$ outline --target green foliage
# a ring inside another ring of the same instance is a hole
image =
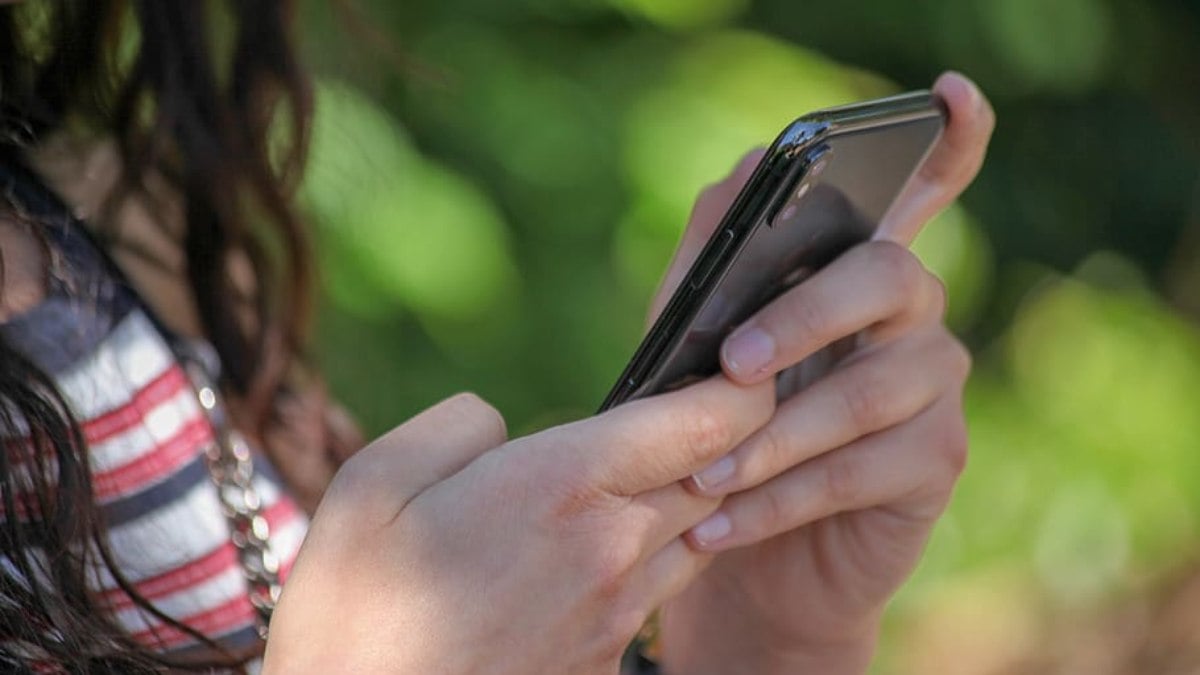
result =
[[[694,28],[722,23],[734,17],[746,7],[748,0],[610,0],[613,6],[644,18],[668,28]]]
[[[1100,0],[1058,0],[1054,2],[1039,0],[997,0],[977,4],[981,23],[988,32],[995,51],[1022,82],[1031,87],[1041,87],[1061,91],[1085,90],[1100,82],[1113,55],[1110,50],[1113,25],[1108,4]]]
[[[321,230],[323,269],[327,270],[329,296],[343,309],[371,314],[402,306],[424,317],[465,319],[495,309],[514,296],[517,275],[509,251],[506,226],[489,200],[460,175],[417,154],[398,125],[374,104],[344,85],[318,87],[310,166],[303,196]]]

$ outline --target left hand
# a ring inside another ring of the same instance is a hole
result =
[[[961,399],[970,359],[968,353],[942,324],[946,292],[905,247],[927,221],[957,197],[978,171],[995,121],[991,108],[976,87],[960,75],[946,74],[934,87],[950,109],[948,127],[934,152],[886,216],[875,241],[857,247],[808,280],[781,296],[736,331],[725,344],[722,363],[728,377],[746,385],[789,371],[827,345],[857,333],[857,348],[826,376],[781,404],[769,424],[696,479],[693,488],[708,496],[729,495],[718,513],[688,534],[693,547],[716,554],[711,566],[686,590],[663,607],[660,626],[665,670],[680,673],[863,672],[873,654],[880,616],[888,599],[911,573],[965,463],[966,435]],[[658,312],[759,158],[750,155],[730,178],[703,194],[653,310]],[[752,332],[749,352],[740,352],[735,344]]]

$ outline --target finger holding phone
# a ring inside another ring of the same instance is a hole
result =
[[[995,121],[989,105],[974,85],[960,75],[946,74],[933,88],[948,110],[948,123],[937,145],[883,219],[873,241],[859,245],[773,301],[732,333],[721,346],[721,364],[728,377],[743,384],[785,380],[821,349],[853,335],[853,348],[830,372],[798,392],[787,390],[770,422],[725,457],[700,472],[690,485],[697,494],[726,498],[721,508],[687,535],[696,549],[717,553],[714,563],[683,593],[664,605],[661,620],[663,658],[668,673],[862,672],[871,658],[883,606],[914,567],[965,463],[966,438],[961,394],[969,366],[969,355],[942,323],[946,291],[905,247],[926,221],[956,198],[978,171]],[[699,204],[666,282],[677,284],[762,153],[743,162],[729,180],[710,189]]]
[[[656,607],[691,583],[712,556],[689,545],[681,536],[714,511],[720,501],[685,489],[685,477],[725,454],[765,424],[775,408],[772,384],[739,385],[719,376],[670,394],[632,403],[602,415],[508,442],[500,414],[475,396],[459,395],[427,410],[353,456],[338,473],[322,501],[271,623],[264,673],[615,673],[624,649]]]

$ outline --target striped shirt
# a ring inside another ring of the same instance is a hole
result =
[[[110,548],[123,575],[161,611],[238,652],[255,643],[255,612],[215,487],[209,477],[203,450],[215,435],[179,362],[132,289],[108,270],[103,256],[55,200],[18,169],[0,165],[0,184],[20,199],[26,211],[44,216],[48,241],[56,253],[45,300],[0,326],[0,335],[52,378],[80,424],[88,446],[95,499],[106,519]],[[138,608],[104,569],[98,570],[92,586],[103,604],[133,637],[153,649],[181,657],[205,650],[202,645]],[[307,519],[286,492],[264,456],[255,455],[255,482],[270,529],[272,548],[281,561],[281,580],[287,577],[307,528]],[[0,557],[0,573],[16,574],[12,563]],[[0,435],[21,434],[19,430],[0,430]]]

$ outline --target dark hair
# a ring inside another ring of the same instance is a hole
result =
[[[308,248],[300,220],[292,209],[292,193],[303,169],[311,106],[310,88],[290,42],[294,0],[47,0],[0,7],[0,147],[17,152],[64,128],[113,137],[123,160],[119,188],[108,203],[143,190],[147,178],[164,179],[178,196],[186,218],[185,250],[188,282],[206,334],[223,360],[222,385],[244,402],[242,421],[264,426],[291,358],[301,353],[310,300]],[[86,446],[80,430],[50,378],[0,339],[0,503],[0,550],[20,576],[0,572],[0,668],[30,669],[33,662],[46,662],[73,672],[101,670],[136,672],[172,667],[235,667],[250,656],[219,652],[211,661],[177,663],[136,644],[96,602],[85,583],[95,564],[103,564],[141,609],[216,649],[216,643],[157,610],[128,583],[113,562],[91,487]],[[240,283],[231,266],[234,253],[249,259],[254,283]],[[212,34],[217,23],[233,40],[220,52]],[[12,468],[20,463],[33,467],[21,486]]]

